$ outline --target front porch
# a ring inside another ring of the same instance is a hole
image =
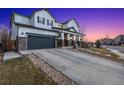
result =
[[[57,47],[66,47],[75,46],[77,44],[79,47],[80,45],[81,39],[81,35],[79,34],[65,33],[63,31],[57,40]]]

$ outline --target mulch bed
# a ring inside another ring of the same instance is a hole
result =
[[[39,67],[51,78],[58,84],[61,85],[77,85],[77,83],[72,80],[62,73],[57,70],[46,62],[37,56],[33,54],[27,55],[27,57],[32,61],[35,66]]]
[[[0,53],[0,63],[4,62],[3,61],[3,53]]]

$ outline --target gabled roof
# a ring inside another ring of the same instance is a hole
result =
[[[15,15],[19,15],[30,19],[33,15],[34,16],[35,13],[41,11],[46,11],[55,21],[56,22],[55,18],[50,12],[48,9],[38,9],[40,10],[33,11],[31,15],[29,16],[27,16],[13,12],[10,20],[11,20],[10,24],[11,26],[12,20],[13,20]],[[63,25],[69,23],[70,21],[74,21],[78,27],[80,27],[77,21],[73,18],[74,19],[71,19],[61,24]],[[73,28],[67,28],[64,30],[68,30]],[[74,27],[73,29],[76,31]],[[57,23],[58,23],[58,22],[57,21]]]
[[[120,38],[124,38],[124,35],[122,34],[120,35],[119,35],[114,39]]]
[[[47,11],[48,13],[55,21],[56,22],[58,23],[55,18],[52,14],[48,9],[38,9],[40,10],[33,11],[31,15],[32,16],[27,16],[14,12],[12,13],[11,18],[12,18],[11,21],[15,15],[16,14],[24,17],[31,18],[33,16],[34,16],[35,13],[41,11]],[[71,19],[63,23],[60,24],[64,24],[63,25],[68,23],[69,22],[73,20],[77,25],[79,27],[80,27],[77,21],[75,20],[77,19],[72,18],[74,19]]]
[[[104,38],[100,40],[103,42],[101,43],[107,44],[111,44],[114,40],[115,39]]]
[[[11,27],[11,24],[15,16],[16,15],[17,15],[28,18],[30,19],[36,12],[45,10],[46,11],[47,11],[52,18],[56,21],[55,19],[48,10],[49,9],[40,9],[35,11],[34,12],[33,10],[32,15],[28,16],[24,15],[14,12],[11,14],[10,25]]]
[[[44,10],[48,12],[51,17],[55,20],[55,16],[54,18],[53,16],[49,11],[48,9],[38,9],[40,10],[33,11],[31,15],[32,16],[27,16],[14,12],[13,11],[12,15],[16,15],[14,14],[18,15],[29,18],[33,16],[36,12],[40,11],[44,11]]]
[[[12,12],[11,14],[10,23],[10,27],[14,19],[15,15],[24,16],[22,17],[30,18],[30,16],[26,16],[15,12]]]
[[[72,29],[76,32],[77,32],[75,28],[73,27],[69,27],[71,28],[65,28],[68,30]]]
[[[54,29],[63,30],[69,32],[75,33],[83,35],[85,35],[85,34],[78,32],[71,31],[68,29],[63,29],[55,27],[51,27]]]
[[[17,15],[25,17],[30,18],[30,16],[28,16],[15,12],[13,12],[12,15]]]
[[[64,24],[66,24],[73,20],[77,25],[79,27],[80,27],[77,21],[75,20],[77,19],[72,18],[74,19],[69,19],[69,20],[63,23]]]
[[[50,12],[48,9],[38,9],[40,10],[33,11],[31,16],[34,16],[35,13],[41,11],[46,11],[55,21],[55,18]]]

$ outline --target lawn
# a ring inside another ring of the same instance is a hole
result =
[[[111,51],[104,48],[87,48],[83,49],[78,49],[78,51],[84,52],[92,55],[101,57],[109,59],[114,61],[115,62],[123,63],[124,65],[124,60],[119,58],[121,57],[120,56],[112,52]]]
[[[90,50],[94,52],[98,52],[104,55],[110,55],[111,57],[118,58],[120,56],[116,54],[111,52],[112,51],[105,49],[107,48],[88,48],[88,50]]]
[[[22,58],[18,58],[10,60],[9,60],[1,64],[0,65],[0,84],[5,84],[9,85],[7,84],[16,85],[24,85],[22,84],[29,85],[40,85],[38,84],[45,85],[52,85],[56,84],[53,80],[46,75],[40,68],[36,68],[33,64],[29,59],[25,57],[20,57]]]

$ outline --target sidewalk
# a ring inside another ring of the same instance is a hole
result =
[[[3,61],[4,61],[14,58],[21,57],[21,55],[19,53],[15,52],[5,52],[4,54]]]
[[[107,48],[107,49],[116,54],[120,56],[121,59],[124,59],[124,53],[122,53],[115,49]]]

